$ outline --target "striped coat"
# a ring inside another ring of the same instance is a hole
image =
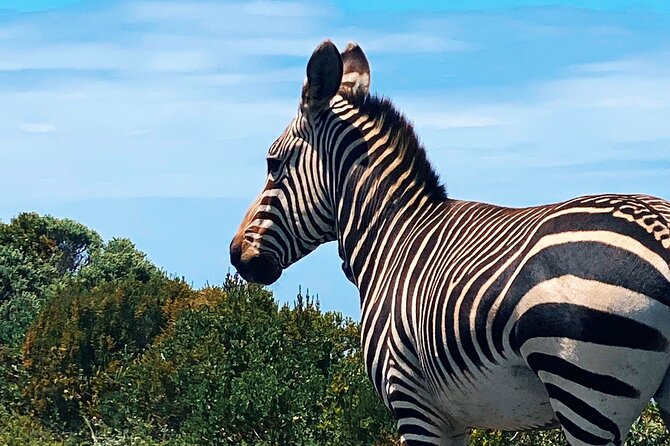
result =
[[[369,95],[370,69],[362,50],[351,43],[341,55],[328,40],[319,46],[310,59],[298,115],[268,151],[268,177],[263,191],[249,209],[231,244],[231,261],[246,280],[272,284],[284,269],[326,241],[337,241],[345,275],[360,289],[362,316],[362,344],[366,368],[378,394],[396,417],[404,445],[465,445],[471,427],[515,430],[561,426],[572,445],[621,445],[631,425],[652,397],[658,402],[666,422],[670,421],[670,203],[645,195],[603,195],[583,197],[552,205],[515,209],[448,198],[411,126],[389,101]]]

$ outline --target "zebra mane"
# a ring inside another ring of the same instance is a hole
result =
[[[447,200],[446,186],[440,182],[439,176],[428,159],[425,149],[415,132],[412,123],[400,112],[396,108],[388,98],[371,94],[340,92],[343,96],[364,114],[376,121],[381,123],[382,133],[389,134],[389,141],[395,141],[395,145],[401,153],[397,155],[410,162],[409,168],[413,171],[414,177],[418,183],[423,185],[424,190],[433,201],[437,202]]]

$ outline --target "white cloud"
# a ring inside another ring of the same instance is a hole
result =
[[[134,138],[144,137],[144,136],[148,135],[152,132],[151,131],[147,129],[137,129],[139,130],[134,130],[124,134],[125,137]]]
[[[250,35],[275,37],[282,36],[290,36],[304,29],[311,29],[316,18],[325,14],[328,10],[318,5],[304,4],[293,2],[276,2],[272,1],[250,2],[184,1],[142,1],[138,2],[125,2],[122,10],[126,15],[124,19],[135,24],[150,24],[168,32],[186,36],[200,35],[217,36],[231,38]]]
[[[24,38],[33,37],[34,33],[31,27],[24,24],[11,24],[0,27],[0,40],[14,40],[20,38]]]
[[[206,85],[217,86],[227,86],[251,84],[272,84],[286,82],[294,83],[296,87],[300,86],[301,80],[305,75],[305,68],[298,69],[288,69],[272,70],[260,73],[232,73],[216,74],[194,75],[192,78]]]
[[[421,112],[413,113],[411,117],[418,126],[423,127],[429,127],[442,130],[461,128],[479,128],[497,126],[505,123],[498,117],[480,113],[475,111],[471,112],[455,112]]]
[[[442,171],[452,172],[451,176],[461,181],[460,170],[469,171],[476,177],[492,170],[518,169],[522,167],[529,170],[528,177],[518,181],[528,182],[539,172],[570,167],[572,171],[559,170],[556,175],[567,177],[573,172],[589,172],[602,163],[615,163],[610,172],[618,171],[623,179],[642,178],[641,172],[649,172],[648,178],[658,178],[657,172],[668,167],[655,167],[655,163],[670,163],[670,72],[663,76],[657,64],[664,64],[662,56],[649,55],[644,58],[636,57],[636,63],[624,60],[610,62],[620,68],[618,73],[596,72],[575,74],[575,70],[567,69],[572,77],[504,87],[503,100],[482,103],[481,99],[469,100],[466,94],[453,99],[447,91],[434,91],[427,95],[401,98],[402,108],[415,123],[417,132]],[[614,175],[593,172],[592,181],[612,179]],[[576,184],[589,175],[575,177]],[[473,97],[483,97],[474,90]]]
[[[595,62],[583,64],[572,67],[573,71],[577,72],[619,75],[626,74],[630,75],[637,74],[647,76],[666,75],[670,74],[670,51],[662,50],[649,53],[642,54],[626,58],[613,60]]]
[[[649,96],[623,95],[618,96],[614,95],[609,97],[604,98],[600,101],[596,103],[596,107],[611,108],[640,109],[659,109],[669,105],[662,100]]]
[[[279,18],[306,17],[313,17],[322,15],[331,11],[326,7],[317,3],[307,3],[287,1],[281,1],[259,0],[261,1],[239,2],[192,1],[147,1],[135,3],[131,3],[127,6],[132,16],[138,19],[156,21],[162,23],[166,21],[192,21],[207,20],[214,17],[229,18],[238,18],[242,15],[252,15]]]
[[[442,170],[526,166],[530,169],[612,160],[661,159],[670,135],[670,70],[663,67],[669,56],[649,51],[627,59],[598,60],[577,66],[554,66],[533,78],[500,80],[479,76],[499,64],[512,63],[494,53],[504,49],[479,27],[476,14],[452,17],[438,26],[418,19],[362,17],[366,26],[354,26],[334,9],[300,2],[141,2],[103,3],[94,12],[78,13],[76,9],[33,15],[0,29],[0,68],[3,78],[0,136],[2,164],[8,174],[0,178],[0,190],[18,182],[32,185],[17,196],[54,200],[151,195],[168,196],[252,196],[261,185],[265,151],[294,115],[307,60],[317,43],[328,36],[341,45],[356,39],[369,54],[375,83],[400,104]],[[563,28],[550,29],[540,23],[533,38],[570,35]],[[499,97],[477,87],[477,82],[495,84]],[[26,133],[57,131],[57,137],[35,138]],[[460,75],[451,70],[469,62],[473,70]],[[21,168],[35,159],[31,171]],[[556,72],[565,74],[566,78],[552,79]],[[644,142],[645,150],[631,148]],[[389,87],[400,86],[397,95]],[[420,88],[433,89],[422,95]]]
[[[17,46],[12,49],[5,48],[0,53],[0,70],[11,71],[41,69],[59,69],[92,70],[117,69],[129,68],[133,66],[135,55],[130,51],[109,43],[83,43],[57,44],[45,43],[29,50]]]
[[[223,12],[230,12],[235,6],[223,3],[206,2],[184,1],[142,1],[134,3],[129,3],[125,6],[132,16],[138,19],[155,21],[163,23],[167,20],[177,20],[181,21],[199,19],[214,16],[219,16]]]
[[[217,68],[217,63],[208,54],[203,51],[165,51],[151,52],[147,55],[149,59],[143,64],[149,71],[169,72],[185,72],[198,71]]]
[[[57,128],[54,124],[48,123],[28,122],[20,125],[20,129],[25,132],[30,133],[50,133],[56,131]]]
[[[263,37],[261,38],[253,38],[234,40],[229,43],[230,49],[238,54],[250,54],[268,56],[304,56],[311,53],[316,45],[321,39],[311,37],[297,38],[279,38]]]
[[[243,11],[249,14],[274,17],[309,17],[318,16],[328,12],[328,9],[320,5],[315,2],[311,4],[306,4],[297,2],[275,1],[254,1],[243,4]]]
[[[363,39],[361,43],[367,52],[374,53],[391,53],[395,54],[412,53],[424,53],[457,52],[468,51],[476,49],[475,44],[461,40],[445,38],[424,33],[396,33],[380,34]]]

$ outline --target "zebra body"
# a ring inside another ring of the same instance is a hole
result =
[[[363,298],[363,342],[366,364],[377,389],[391,407],[396,398],[402,403],[405,393],[423,396],[427,417],[440,427],[454,425],[516,430],[558,425],[558,420],[548,400],[544,382],[565,387],[567,382],[585,401],[615,394],[610,404],[621,415],[634,401],[633,420],[658,388],[668,369],[667,337],[670,333],[670,253],[668,249],[668,203],[646,196],[604,195],[580,198],[554,205],[522,209],[511,209],[470,202],[447,201],[403,231],[399,227],[395,241],[372,259],[394,259],[387,252],[407,253],[391,266],[375,264],[371,268],[385,273],[373,282],[378,286]],[[591,429],[587,412],[569,414]],[[627,339],[618,339],[610,331],[624,329]],[[394,380],[399,381],[399,395],[393,396]],[[569,363],[571,353],[580,359],[578,364]],[[657,383],[644,394],[647,380]],[[386,350],[374,344],[386,338]],[[585,268],[584,262],[593,262],[592,269]],[[561,325],[551,327],[554,316]],[[601,327],[588,326],[597,319]],[[617,430],[609,438],[622,437]],[[428,233],[417,228],[432,228]]]
[[[670,229],[670,203],[645,195],[603,195],[583,197],[551,205],[519,209],[448,199],[410,126],[388,102],[368,95],[369,67],[360,47],[351,44],[341,56],[329,41],[319,46],[310,60],[299,115],[271,147],[268,156],[268,178],[263,192],[250,208],[231,244],[231,261],[246,279],[270,284],[291,264],[325,241],[337,240],[345,274],[360,290],[362,313],[362,344],[365,366],[376,390],[396,418],[405,445],[466,445],[468,429],[474,427],[514,430],[561,426],[572,445],[622,444],[631,424],[653,396],[665,415],[670,409]]]

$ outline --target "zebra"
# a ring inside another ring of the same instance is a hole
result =
[[[343,272],[361,293],[361,342],[365,368],[378,395],[394,415],[402,444],[408,446],[431,445],[454,446],[468,444],[470,428],[526,430],[561,426],[570,445],[622,445],[634,421],[653,397],[659,406],[664,423],[670,427],[670,202],[646,195],[591,195],[543,206],[512,208],[449,198],[410,123],[388,100],[370,93],[370,65],[360,46],[350,42],[342,53],[328,39],[318,46],[309,60],[297,115],[268,150],[265,187],[246,213],[230,245],[231,262],[245,280],[265,284],[276,282],[283,270],[325,242],[337,241]]]

